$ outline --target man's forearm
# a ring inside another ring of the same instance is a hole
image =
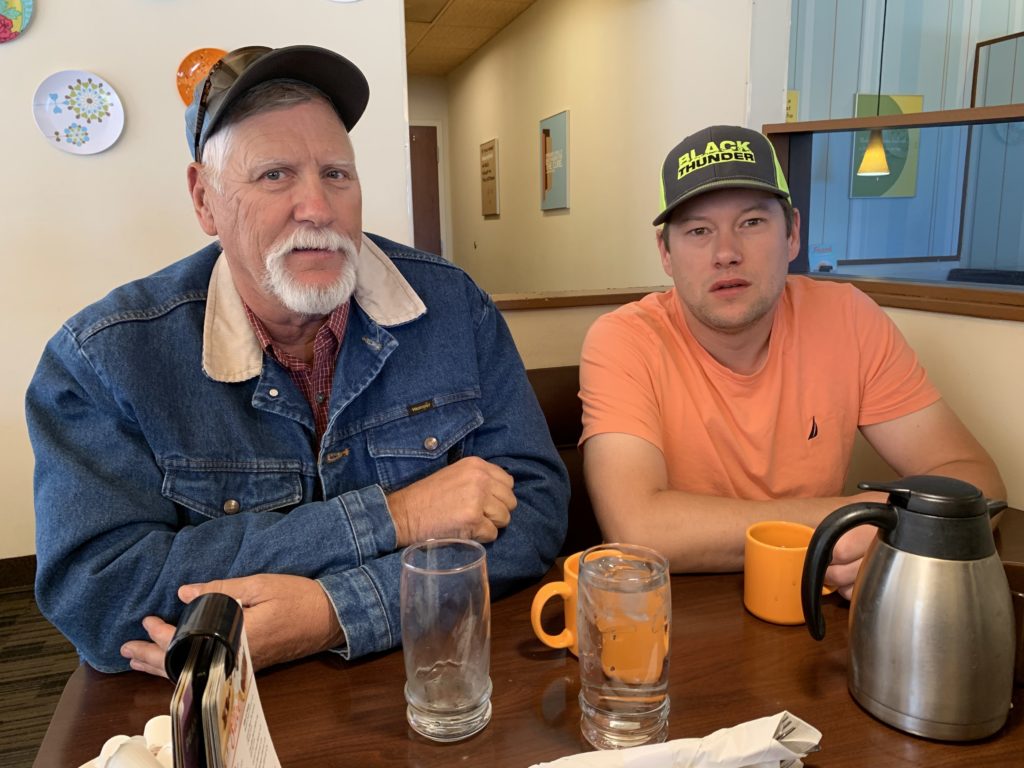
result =
[[[598,515],[606,540],[636,543],[656,549],[668,558],[673,572],[722,572],[742,570],[745,533],[750,524],[762,520],[784,520],[801,523],[814,527],[829,513],[845,505],[861,501],[884,501],[884,494],[866,493],[848,497],[836,497],[756,501],[699,495],[673,490],[662,490],[645,497],[631,509],[612,512],[598,508]]]

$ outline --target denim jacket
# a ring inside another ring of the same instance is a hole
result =
[[[490,299],[461,270],[436,257],[373,236],[363,238],[352,309],[334,375],[327,430],[318,446],[310,407],[283,367],[261,350],[217,243],[151,276],[123,286],[71,318],[48,343],[27,393],[27,419],[36,460],[35,487],[37,562],[36,593],[41,611],[75,644],[84,660],[103,672],[128,669],[118,650],[126,640],[146,638],[140,622],[149,613],[175,623],[182,607],[175,593],[181,584],[262,573],[297,574],[320,581],[346,633],[346,658],[392,648],[401,642],[399,607],[400,554],[385,496],[465,456],[480,456],[511,473],[518,502],[509,524],[486,549],[492,594],[499,597],[540,578],[551,565],[565,536],[568,480],[507,327]]]

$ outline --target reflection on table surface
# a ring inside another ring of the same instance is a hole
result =
[[[1024,754],[1024,688],[1014,689],[1014,707],[1004,728],[990,739],[964,744],[946,744],[906,735],[879,722],[858,707],[846,690],[847,603],[835,594],[824,599],[826,638],[816,643],[803,627],[777,627],[754,618],[742,608],[741,574],[673,576],[670,738],[694,737],[786,709],[822,731],[821,751],[804,762],[809,766],[1018,766]],[[492,605],[492,641],[493,721],[479,734],[461,743],[440,745],[413,734],[405,722],[403,657],[400,650],[348,663],[328,653],[262,672],[256,679],[275,746],[283,766],[476,766],[521,768],[588,749],[579,734],[578,675],[576,658],[566,651],[549,649],[534,637],[528,613],[535,586]],[[116,734],[141,734],[148,718],[168,711],[171,683],[136,673],[105,675],[83,666],[69,680],[36,760],[36,767],[78,766],[97,755],[105,739]],[[1024,512],[1007,510],[996,538],[1004,559],[1024,561]],[[554,600],[544,614],[549,630],[557,630],[562,607]]]

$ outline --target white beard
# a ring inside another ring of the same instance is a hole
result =
[[[356,286],[356,260],[359,252],[349,237],[328,229],[302,229],[295,231],[281,242],[274,244],[264,256],[265,272],[263,280],[264,288],[292,312],[310,316],[325,316],[349,300]],[[345,257],[340,273],[332,283],[320,286],[303,285],[287,268],[284,261],[291,251],[301,249],[314,249],[340,251]]]

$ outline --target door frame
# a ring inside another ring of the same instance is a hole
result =
[[[451,215],[447,132],[445,123],[441,121],[420,119],[409,119],[409,128],[419,126],[432,127],[436,129],[438,140],[438,191],[440,226],[442,245],[442,257],[449,261],[453,261],[453,243],[452,234]],[[412,199],[412,182],[410,174],[409,191],[410,221],[412,221],[411,203]]]

